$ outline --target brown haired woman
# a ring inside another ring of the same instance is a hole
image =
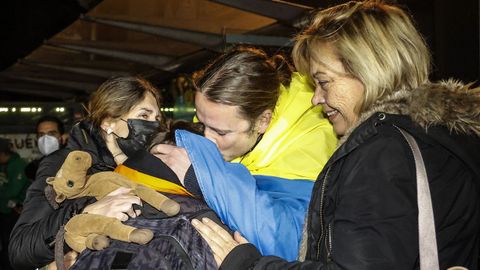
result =
[[[321,113],[321,108],[309,105],[313,92],[305,78],[296,73],[292,74],[286,61],[280,56],[269,58],[262,50],[251,48],[237,48],[222,55],[198,73],[195,79],[196,94],[195,101],[197,119],[205,125],[205,138],[195,137],[181,132],[176,144],[184,148],[167,145],[161,145],[154,148],[158,155],[177,175],[188,190],[198,189],[207,203],[231,229],[240,231],[265,254],[272,254],[292,259],[297,256],[305,214],[314,180],[336,146],[337,140],[331,126]],[[194,168],[198,184],[190,180]]]
[[[66,200],[56,211],[49,205],[44,192],[47,177],[55,176],[69,152],[76,150],[88,151],[92,155],[93,165],[89,170],[89,174],[104,171],[113,171],[117,165],[122,163],[139,149],[145,149],[150,142],[150,138],[158,132],[161,118],[159,106],[160,100],[157,89],[146,80],[136,77],[118,77],[109,80],[102,84],[92,95],[88,103],[89,117],[73,127],[66,148],[55,152],[48,156],[41,162],[36,176],[36,180],[27,193],[23,211],[11,235],[9,250],[11,262],[16,269],[32,269],[41,267],[54,260],[53,243],[60,226],[64,224],[74,215],[83,212],[108,216],[124,221],[139,214],[138,210],[133,209],[133,204],[142,204],[138,197],[129,194],[130,189],[120,188],[100,200],[95,202],[94,198],[82,198],[74,200]]]

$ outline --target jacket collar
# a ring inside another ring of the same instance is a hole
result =
[[[92,172],[109,170],[113,170],[117,166],[114,160],[112,155],[108,149],[104,140],[101,136],[99,130],[92,125],[89,121],[84,120],[72,127],[69,140],[66,148],[77,150],[88,151],[92,156],[92,168],[89,170]]]
[[[480,138],[480,88],[470,88],[471,85],[465,85],[457,81],[449,80],[436,83],[428,83],[416,89],[396,91],[378,100],[366,111],[361,114],[357,123],[346,132],[339,142],[338,149],[327,165],[332,163],[349,153],[364,141],[377,133],[377,126],[383,122],[390,122],[412,132],[421,139],[434,140],[453,152],[463,160],[480,176],[479,162],[474,161],[479,159],[479,154],[460,142],[459,137],[468,138],[478,150]]]
[[[423,128],[427,132],[430,127],[435,126],[444,126],[452,133],[480,136],[480,88],[470,89],[471,84],[465,85],[457,81],[451,80],[434,83],[428,83],[418,88],[410,90],[399,90],[379,99],[367,110],[360,114],[359,120],[355,126],[351,127],[341,139],[339,145],[344,144],[354,130],[373,115],[382,112],[384,113],[408,116],[414,123]]]

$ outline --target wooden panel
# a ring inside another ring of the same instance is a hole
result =
[[[244,32],[262,27],[275,22],[274,20],[218,4],[203,0],[166,0],[162,1],[146,0],[105,0],[89,13],[93,16],[151,24],[214,33],[222,33],[227,29],[234,31]],[[124,5],[130,7],[122,9],[118,8],[117,5]]]

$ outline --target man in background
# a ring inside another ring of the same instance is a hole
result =
[[[21,211],[21,206],[25,197],[26,190],[30,183],[25,174],[25,170],[26,162],[16,153],[12,151],[9,140],[4,138],[0,138],[0,234],[1,240],[0,261],[1,269],[11,269],[8,257],[8,249],[7,251],[10,233]]]
[[[28,164],[25,170],[26,175],[29,179],[34,180],[38,166],[42,158],[65,146],[69,135],[65,134],[64,125],[62,121],[56,117],[47,115],[40,118],[37,122],[36,126],[37,142],[38,148],[43,157],[34,160]]]

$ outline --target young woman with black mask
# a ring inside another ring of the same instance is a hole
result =
[[[9,252],[12,265],[17,269],[32,269],[44,266],[54,260],[54,239],[61,225],[65,224],[70,218],[78,213],[85,212],[113,217],[123,221],[140,214],[138,210],[132,209],[134,204],[142,204],[138,197],[129,194],[129,189],[123,188],[118,189],[99,201],[95,201],[94,198],[84,198],[73,200],[68,200],[62,203],[59,209],[55,210],[50,206],[44,194],[45,183],[46,178],[56,174],[69,152],[75,150],[81,150],[89,152],[93,159],[93,164],[88,173],[91,174],[102,171],[112,171],[139,150],[145,149],[150,143],[151,137],[157,133],[161,125],[160,98],[157,89],[145,80],[137,77],[117,77],[104,82],[92,95],[88,105],[89,114],[87,118],[73,127],[68,144],[65,149],[58,151],[44,159],[40,165],[36,176],[36,180],[28,191],[23,211],[12,233]]]

